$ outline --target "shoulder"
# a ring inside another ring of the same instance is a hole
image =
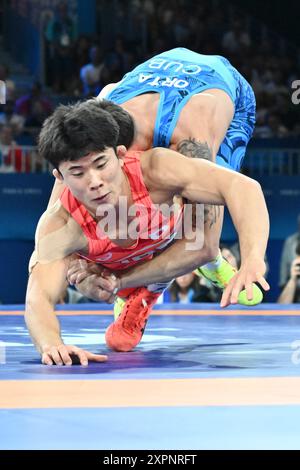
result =
[[[106,96],[121,82],[116,82],[118,83],[113,83],[109,84],[104,87],[96,98],[96,100],[101,101],[101,100],[106,98]]]
[[[156,147],[143,152],[142,151],[140,157],[141,167],[147,171],[156,171],[162,168],[166,168],[170,166],[174,169],[174,163],[178,163],[185,162],[186,158],[178,152],[168,148],[160,147]]]
[[[52,232],[61,228],[67,225],[69,220],[71,217],[70,215],[61,204],[60,200],[57,200],[53,205],[49,206],[40,218],[38,225],[39,232],[42,236]]]
[[[174,151],[166,148],[157,147],[149,150],[142,153],[140,159],[141,165],[141,169],[146,186],[151,190],[157,188],[168,191],[171,189],[174,190],[179,190],[183,182],[186,165],[188,159],[185,157]]]
[[[55,204],[47,209],[41,217],[37,227],[35,241],[37,255],[40,262],[50,262],[59,259],[61,259],[80,250],[85,248],[86,244],[86,240],[81,228],[77,223],[64,208],[59,199]]]

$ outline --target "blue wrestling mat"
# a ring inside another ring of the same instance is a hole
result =
[[[190,309],[169,305],[156,309],[150,318],[142,342],[132,353],[118,353],[107,350],[104,339],[105,329],[112,320],[112,312],[104,307],[92,305],[71,306],[59,312],[64,342],[98,353],[109,354],[107,363],[90,363],[88,367],[76,366],[44,366],[32,344],[24,323],[23,313],[19,307],[1,307],[0,378],[0,449],[273,449],[300,449],[300,311],[288,305],[283,311],[278,305],[267,304],[257,308],[220,310],[216,305],[192,305]]]

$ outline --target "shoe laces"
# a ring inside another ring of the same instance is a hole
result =
[[[218,273],[214,273],[217,280],[218,281],[224,285],[226,288],[228,284],[228,283],[227,279],[226,281],[222,274]],[[214,282],[212,281],[211,281],[212,283]],[[217,282],[214,283],[217,284]]]
[[[231,279],[229,279],[229,281],[225,279],[224,274],[221,272],[216,272],[218,271],[214,272],[215,277],[217,281],[222,283],[224,286],[225,289],[229,283]],[[218,286],[216,281],[214,281],[210,279],[210,282],[215,285]],[[236,274],[237,270],[234,268],[232,268],[234,272],[234,276]]]
[[[123,319],[122,324],[123,328],[132,333],[137,329],[142,330],[145,326],[146,321],[149,309],[148,304],[145,298],[141,298],[141,290],[137,289],[134,293],[130,295],[124,307],[124,311],[122,313]],[[145,297],[147,296],[146,292],[144,296]]]

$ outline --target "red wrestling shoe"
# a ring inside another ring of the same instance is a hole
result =
[[[105,334],[105,338],[107,346],[112,349],[118,351],[126,352],[130,351],[139,344],[143,335],[148,318],[152,310],[152,308],[160,295],[160,293],[151,293],[146,287],[142,287],[135,290],[128,298],[117,320],[108,327]]]

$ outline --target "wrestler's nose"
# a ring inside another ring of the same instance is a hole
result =
[[[98,189],[103,186],[103,182],[101,178],[100,172],[95,170],[91,170],[89,173],[89,188],[92,190]]]

